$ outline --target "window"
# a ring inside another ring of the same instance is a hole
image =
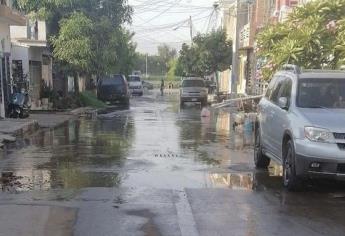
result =
[[[120,85],[124,84],[124,79],[122,75],[114,75],[110,76],[106,76],[100,80],[100,84],[103,86],[105,86]]]
[[[286,79],[283,81],[283,85],[282,85],[279,97],[284,97],[288,98],[289,101],[291,98],[292,82],[292,80],[290,79]]]
[[[129,76],[128,78],[128,82],[140,82],[141,80],[139,76]]]
[[[292,84],[292,80],[288,78],[284,80],[283,80],[277,101],[282,97],[286,97],[288,102],[287,104],[289,108],[290,105],[291,99]]]
[[[205,84],[203,80],[184,80],[182,84],[182,87],[205,87]]]
[[[266,92],[265,97],[268,99],[270,99],[270,97],[272,93],[274,86],[278,78],[279,77],[273,77],[273,78],[269,84]]]
[[[279,95],[280,90],[282,85],[283,85],[284,79],[283,81],[283,77],[279,77],[276,81],[276,82],[273,88],[272,93],[270,97],[270,99],[272,102],[277,104],[278,103]]]
[[[326,108],[345,109],[345,79],[334,79],[330,78],[328,79],[304,79],[299,81],[298,87],[297,106],[303,108]]]

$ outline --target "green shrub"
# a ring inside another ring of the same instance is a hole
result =
[[[89,91],[86,91],[79,94],[79,99],[81,103],[81,105],[87,107],[85,106],[96,108],[105,108],[107,105],[103,102],[97,99],[97,96],[93,93]]]

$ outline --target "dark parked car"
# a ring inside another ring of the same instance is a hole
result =
[[[99,81],[97,95],[98,93],[98,99],[102,101],[111,103],[112,104],[118,103],[129,106],[130,95],[126,78],[122,75],[112,75],[114,76],[109,76],[105,77]]]

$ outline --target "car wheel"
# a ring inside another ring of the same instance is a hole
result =
[[[26,116],[24,112],[23,108],[20,108],[19,118],[22,119],[26,118]]]
[[[201,105],[202,107],[207,106],[207,99],[208,98],[204,99],[201,101]]]
[[[286,188],[290,191],[297,191],[301,189],[301,184],[302,186],[301,179],[296,175],[295,156],[295,152],[293,142],[290,140],[286,143],[285,148],[283,160],[283,183]]]
[[[126,107],[129,107],[130,103],[130,98],[126,98],[123,103]]]
[[[257,168],[264,169],[268,167],[270,163],[270,159],[266,156],[263,154],[262,150],[261,135],[259,129],[257,129],[255,133],[255,140],[254,153],[254,157],[255,165]]]

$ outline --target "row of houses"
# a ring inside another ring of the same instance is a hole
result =
[[[297,6],[314,0],[221,0],[222,17],[221,26],[226,31],[229,38],[233,40],[233,64],[229,70],[220,73],[219,79],[220,91],[226,93],[259,94],[263,93],[267,85],[265,82],[261,81],[257,74],[264,62],[257,58],[255,52],[255,37],[262,27],[271,22],[279,22],[284,21],[293,8]]]
[[[0,117],[6,117],[6,109],[10,95],[14,89],[19,89],[23,88],[29,91],[32,99],[32,107],[40,107],[40,95],[43,83],[49,86],[53,86],[52,59],[51,54],[47,46],[46,26],[45,22],[31,19],[16,11],[12,6],[12,0],[0,0],[0,7],[0,82]]]

